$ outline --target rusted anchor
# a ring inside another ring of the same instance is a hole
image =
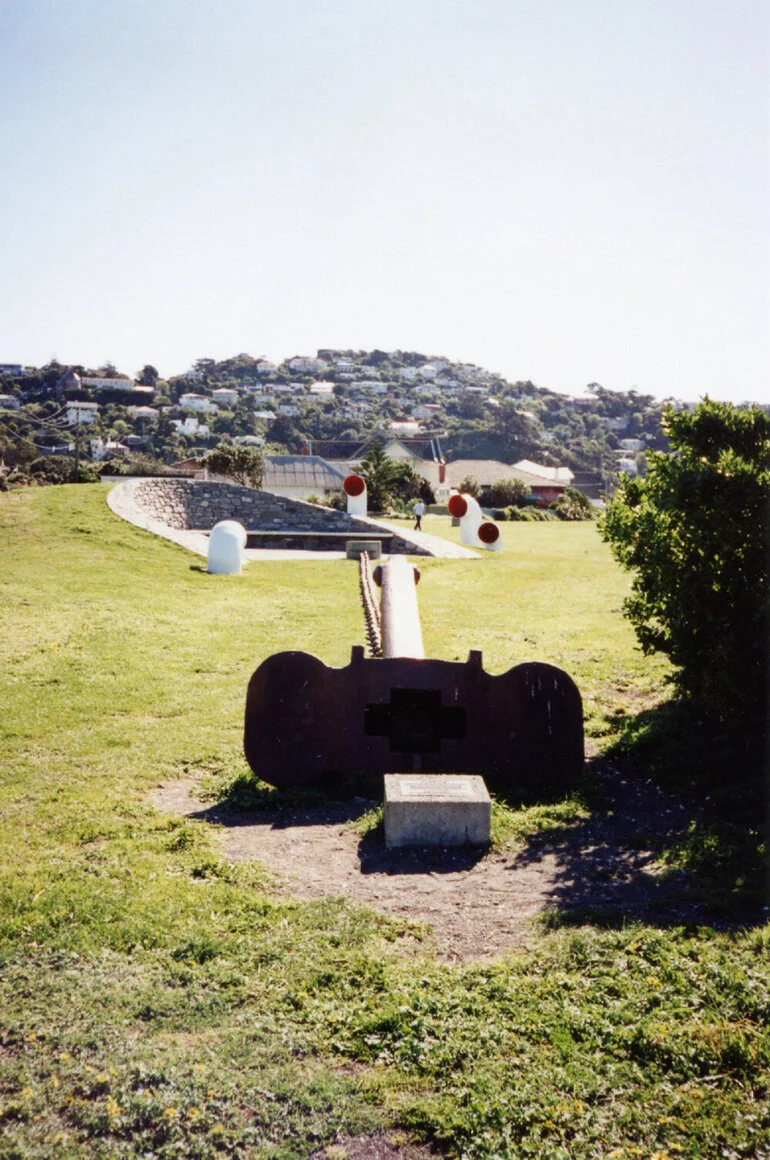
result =
[[[580,773],[583,763],[582,701],[570,676],[550,664],[525,662],[496,677],[484,672],[481,651],[471,650],[466,663],[425,659],[416,596],[417,571],[402,557],[395,556],[374,572],[382,587],[381,609],[383,658],[367,659],[362,646],[353,646],[350,664],[340,669],[330,668],[313,655],[298,651],[277,653],[262,663],[251,678],[246,701],[244,749],[251,768],[265,782],[283,788],[319,783],[344,784],[376,777],[388,772],[479,773],[497,793],[511,794],[521,789],[566,785]]]

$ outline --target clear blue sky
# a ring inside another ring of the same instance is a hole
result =
[[[769,348],[768,6],[757,0],[132,0],[0,0],[0,361],[114,363],[128,374],[150,361],[165,375],[179,373],[200,356],[222,358],[242,351],[279,358],[325,346],[416,350],[468,361],[557,390],[578,392],[593,379],[613,389],[770,402]]]

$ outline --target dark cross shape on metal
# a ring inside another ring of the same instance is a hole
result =
[[[389,703],[366,704],[364,712],[364,731],[367,735],[388,737],[390,752],[438,753],[443,739],[463,739],[466,734],[466,713],[463,707],[441,706],[441,691],[400,688],[391,688]]]

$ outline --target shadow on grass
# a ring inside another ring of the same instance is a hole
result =
[[[550,925],[586,922],[613,927],[634,919],[664,925],[695,922],[723,927],[756,925],[767,921],[770,886],[767,844],[768,786],[765,752],[757,736],[730,737],[718,724],[705,720],[685,703],[671,702],[615,724],[616,734],[604,757],[588,767],[584,788],[589,815],[579,826],[534,837],[513,862],[512,869],[552,856],[558,866],[551,891]]]
[[[491,854],[484,848],[387,850],[381,821],[367,817],[382,797],[378,781],[361,784],[342,795],[338,786],[277,791],[244,773],[229,784],[212,807],[195,816],[229,826],[316,827],[361,823],[358,859],[361,874],[448,874],[471,869],[489,855],[498,865],[502,857],[514,891],[517,873],[541,876],[546,925],[589,923],[613,927],[636,921],[660,925],[750,926],[767,921],[768,887],[766,844],[765,782],[755,750],[738,751],[707,722],[700,721],[687,706],[671,703],[614,724],[615,736],[604,757],[590,761],[573,797],[560,805],[559,794],[541,793],[534,811],[532,800],[511,802],[509,835],[520,845],[512,851],[497,843]]]

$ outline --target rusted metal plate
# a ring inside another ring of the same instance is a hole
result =
[[[267,783],[286,789],[336,777],[341,784],[394,772],[478,773],[492,789],[502,793],[544,785],[563,786],[579,775],[583,764],[582,703],[578,689],[568,675],[554,666],[536,662],[520,664],[498,677],[485,673],[480,652],[471,652],[466,663],[408,658],[366,659],[362,647],[355,646],[348,666],[336,670],[304,652],[283,652],[268,658],[252,676],[247,694],[244,751],[253,771]]]

